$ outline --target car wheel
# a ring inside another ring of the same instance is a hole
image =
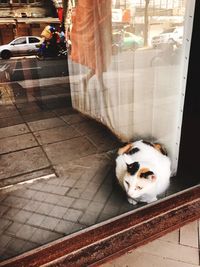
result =
[[[1,58],[4,59],[9,59],[11,56],[11,52],[8,50],[3,50],[1,53]]]

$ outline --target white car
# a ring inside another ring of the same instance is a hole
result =
[[[31,55],[36,54],[39,48],[36,45],[42,42],[42,40],[40,37],[34,36],[23,36],[15,39],[8,44],[0,46],[0,55],[2,59],[8,59],[13,56],[24,55]]]
[[[178,46],[182,44],[183,36],[183,27],[181,26],[179,27],[172,27],[168,29],[165,30],[158,35],[153,37],[151,42],[153,47],[155,48],[156,47],[163,44],[176,44]]]

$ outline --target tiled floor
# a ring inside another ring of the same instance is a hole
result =
[[[18,82],[6,86],[0,108],[0,187],[4,189],[0,191],[0,260],[7,259],[89,226],[133,209],[133,206],[128,203],[124,194],[116,182],[114,171],[114,160],[117,149],[121,144],[110,132],[101,125],[83,116],[71,108],[70,93],[67,84],[51,85],[24,89]],[[167,194],[171,194],[185,187],[174,178]],[[22,184],[25,180],[37,179],[32,184]],[[139,204],[136,208],[145,204]]]
[[[120,257],[105,264],[101,265],[101,267],[162,267],[195,267],[200,266],[200,262],[199,251],[200,247],[199,243],[200,239],[199,230],[199,221],[195,221],[185,226],[180,229],[166,235],[152,242],[133,251],[127,253]]]

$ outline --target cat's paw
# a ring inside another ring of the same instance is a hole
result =
[[[138,202],[131,198],[128,198],[128,202],[133,205],[136,205],[137,203]]]

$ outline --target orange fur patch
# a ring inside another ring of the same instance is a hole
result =
[[[153,145],[155,149],[162,153],[162,154],[167,155],[167,153],[165,149],[162,145],[158,143],[154,143]]]
[[[140,179],[142,176],[142,174],[150,171],[150,169],[146,168],[141,168],[138,173],[137,175]]]
[[[127,145],[123,147],[118,150],[118,155],[121,155],[130,151],[133,147],[133,145],[131,144],[127,144]]]

